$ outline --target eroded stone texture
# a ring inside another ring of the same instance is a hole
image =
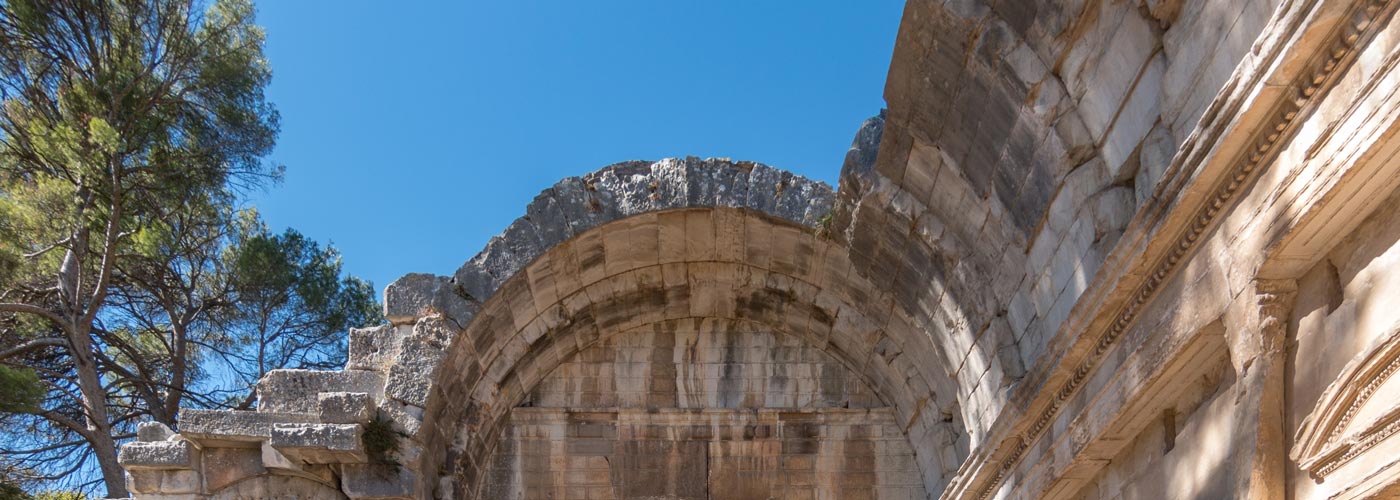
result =
[[[347,497],[339,491],[328,485],[305,479],[293,477],[268,475],[245,480],[226,488],[211,496],[211,500],[341,500]]]
[[[123,447],[119,455],[119,463],[128,470],[154,469],[191,469],[197,464],[193,446],[189,441],[173,441],[135,442]]]
[[[870,408],[883,407],[878,395],[835,357],[797,338],[747,330],[743,324],[713,323],[704,325],[705,330],[673,331],[658,326],[655,330],[607,339],[563,363],[537,384],[523,404],[536,407],[611,408]]]
[[[926,498],[911,449],[888,409],[856,410],[836,409],[743,411],[739,410],[575,410],[540,408],[515,409],[493,459],[480,498],[565,499],[663,498],[688,499],[819,498],[919,499]]]
[[[265,375],[258,383],[258,411],[276,413],[316,413],[319,409],[319,394],[323,392],[359,392],[369,394],[377,398],[384,393],[384,376],[378,372],[357,370],[329,371],[299,370],[274,370]]]
[[[596,497],[1057,499],[1200,498],[1386,499],[1400,491],[1399,333],[1394,283],[1400,114],[1400,28],[1394,0],[1026,0],[912,0],[906,3],[885,88],[888,111],[864,123],[851,146],[836,190],[760,164],[695,158],[624,162],[554,184],[452,276],[409,274],[385,289],[387,325],[352,330],[345,372],[273,372],[260,384],[258,412],[182,411],[177,434],[146,425],[123,452],[131,490],[146,498],[204,498],[284,476],[340,489],[299,489],[316,498]],[[380,419],[402,435],[396,466],[349,455],[299,454],[279,429],[343,429]]]

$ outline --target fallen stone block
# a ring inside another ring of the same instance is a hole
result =
[[[275,424],[269,444],[292,460],[311,464],[354,463],[366,462],[367,456],[362,441],[363,427],[358,424]]]

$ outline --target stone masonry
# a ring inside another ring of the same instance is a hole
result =
[[[860,126],[835,189],[758,163],[692,158],[620,163],[546,188],[506,230],[451,275],[408,274],[385,289],[386,324],[351,330],[343,371],[274,370],[259,383],[256,412],[182,410],[178,430],[147,423],[120,456],[138,498],[472,499],[477,498],[934,499],[1400,499],[1400,139],[1400,2],[1387,0],[908,0],[884,89],[888,109]]]

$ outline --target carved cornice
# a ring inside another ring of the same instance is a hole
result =
[[[1369,348],[1352,360],[1322,394],[1313,410],[1304,421],[1295,439],[1296,444],[1290,455],[1303,468],[1318,478],[1324,478],[1349,461],[1400,431],[1400,405],[1395,405],[1379,417],[1365,423],[1361,430],[1347,433],[1356,415],[1372,398],[1380,387],[1400,370],[1400,329],[1373,342]]]
[[[1257,176],[1260,171],[1278,152],[1278,145],[1297,128],[1298,120],[1335,81],[1339,68],[1350,66],[1360,40],[1374,34],[1377,19],[1392,6],[1392,0],[1361,0],[1352,5],[1348,20],[1334,30],[1305,70],[1300,71],[1293,81],[1294,95],[1279,99],[1268,114],[1269,118],[1254,133],[1247,147],[1236,157],[1229,172],[1214,185],[1211,196],[1197,209],[1186,228],[1175,237],[1171,246],[1150,268],[1151,272],[1114,316],[1114,320],[1101,332],[1089,351],[1054,393],[1050,401],[1024,431],[1007,439],[1015,442],[980,488],[975,487],[973,499],[986,500],[995,492],[1033,443],[1038,441],[1066,403],[1083,385],[1088,377],[1137,318],[1142,310],[1177,268],[1196,248],[1207,230],[1213,227],[1218,217]]]

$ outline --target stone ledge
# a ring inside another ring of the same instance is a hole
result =
[[[245,411],[184,409],[181,413],[180,435],[199,442],[228,443],[256,443],[270,439],[274,425],[281,423],[318,423],[319,419],[316,414],[304,413],[282,413]]]
[[[274,424],[269,444],[292,460],[315,464],[346,463],[359,463],[368,460],[361,438],[363,430],[360,424]]]
[[[318,396],[320,422],[332,424],[360,424],[369,421],[375,401],[367,393],[355,392],[322,392]]]
[[[178,441],[132,442],[122,445],[119,452],[118,463],[128,470],[164,470],[193,469],[196,465],[196,455],[193,444],[187,441],[179,440]]]
[[[360,392],[365,393],[376,399],[383,397],[384,376],[376,372],[355,370],[335,371],[300,370],[273,370],[265,375],[257,384],[258,404],[258,412],[285,413],[315,413],[319,411],[319,403],[318,394],[322,392]]]

